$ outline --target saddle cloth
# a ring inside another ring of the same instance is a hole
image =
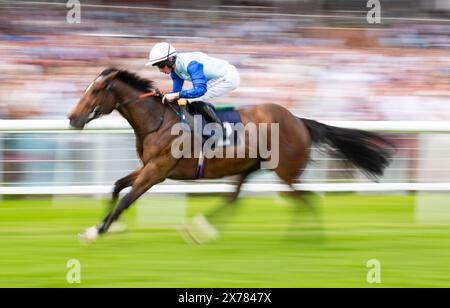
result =
[[[208,133],[204,128],[208,123],[204,117],[198,113],[196,113],[195,108],[192,108],[191,104],[195,104],[196,102],[188,104],[186,108],[181,108],[182,112],[180,116],[181,117],[181,121],[188,124],[192,131],[194,131],[194,121],[195,117],[201,117],[202,121],[201,130],[204,141],[214,135],[214,131]],[[234,109],[234,107],[227,107],[220,109],[216,109],[213,105],[209,104],[215,110],[217,115],[223,123],[225,127],[231,128],[231,124],[236,124],[241,123],[241,117],[239,112]],[[234,141],[233,144],[224,144],[228,146],[232,145],[236,145],[239,141],[237,137],[237,132],[233,130],[234,138],[230,138]]]

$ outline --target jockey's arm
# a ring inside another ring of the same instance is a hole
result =
[[[171,76],[173,83],[173,93],[180,92],[182,90],[184,82],[184,80],[178,76],[175,72],[172,72],[170,76]]]
[[[203,68],[203,64],[196,61],[192,61],[188,66],[187,69],[192,81],[193,88],[188,90],[181,91],[179,94],[179,98],[197,98],[202,96],[206,93],[207,89],[207,80]]]

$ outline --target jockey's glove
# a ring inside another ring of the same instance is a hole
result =
[[[168,93],[169,92],[163,89],[157,89],[159,88],[155,89],[155,93],[158,94],[156,95],[162,97]]]
[[[168,93],[170,94],[165,94],[162,100],[163,103],[169,103],[174,101],[178,99],[179,97],[179,93]]]

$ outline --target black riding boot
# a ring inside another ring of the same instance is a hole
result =
[[[221,120],[217,115],[213,108],[208,104],[203,102],[194,102],[190,104],[194,105],[195,110],[202,114],[209,123],[216,123],[220,125],[222,129],[223,135],[223,137],[225,140],[227,132]]]

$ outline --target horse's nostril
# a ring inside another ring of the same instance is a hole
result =
[[[71,127],[79,129],[83,127],[82,121],[78,120],[74,118],[72,119],[70,119],[70,125]]]

